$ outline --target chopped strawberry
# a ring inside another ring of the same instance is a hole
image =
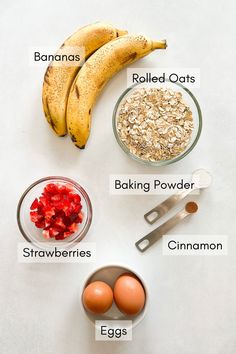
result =
[[[54,225],[54,226],[59,228],[63,230],[67,229],[66,228],[66,226],[63,221],[62,218],[58,217],[59,218],[56,218]]]
[[[43,206],[47,206],[48,202],[47,198],[44,196],[40,196],[39,198],[40,202],[42,205]]]
[[[69,227],[68,225],[68,230],[72,232],[73,232],[77,231],[78,227],[76,223],[72,223]]]
[[[64,232],[63,236],[64,234],[64,238],[65,238],[69,237],[72,233],[71,231],[68,231]]]
[[[45,226],[46,226],[44,221],[42,220],[43,221],[39,221],[35,222],[35,226],[38,228],[43,229],[41,228],[45,228]]]
[[[69,221],[70,224],[74,222],[75,222],[76,218],[77,220],[78,214],[76,213],[72,213],[68,218],[70,222]]]
[[[52,196],[51,199],[53,201],[60,201],[61,199],[61,195],[60,194],[56,194]]]
[[[50,228],[49,229],[49,234],[51,238],[53,238],[59,234],[59,231],[55,230],[56,229],[52,227]]]
[[[74,194],[73,200],[75,202],[73,203],[80,204],[81,198],[78,194]]]
[[[32,222],[36,222],[40,220],[41,218],[42,220],[42,216],[41,215],[36,212],[38,211],[31,211],[30,214],[30,218]]]
[[[48,239],[50,238],[50,235],[49,230],[43,230],[43,232],[42,233],[45,238]]]
[[[56,184],[52,183],[51,183],[47,185],[46,186],[44,189],[45,192],[48,193],[54,194],[58,192],[58,188]]]
[[[55,212],[54,208],[49,207],[45,207],[47,208],[44,208],[45,218],[50,219],[55,215]]]
[[[84,217],[84,213],[81,211],[78,216],[80,219],[79,223],[82,223]]]
[[[51,220],[45,220],[45,227],[49,228],[50,227],[52,223]]]
[[[60,233],[54,237],[56,238],[54,239],[59,240],[63,240],[65,238],[63,233]]]
[[[36,198],[31,205],[30,210],[33,210],[37,208],[39,204],[38,201],[38,199]]]
[[[83,214],[84,213],[80,212],[77,217],[75,221],[77,223],[82,223],[83,219]]]
[[[65,184],[67,191],[68,192],[72,192],[73,190],[73,186],[71,184],[67,183],[66,182],[66,186]]]
[[[58,187],[58,192],[63,195],[66,195],[68,191],[67,192],[67,187],[64,185],[62,185]]]
[[[82,208],[81,204],[77,204],[79,205],[75,205],[74,208],[74,212],[78,214],[81,210]]]

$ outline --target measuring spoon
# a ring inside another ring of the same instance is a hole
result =
[[[171,229],[178,223],[186,217],[192,214],[197,212],[198,208],[198,205],[194,202],[188,202],[185,206],[185,208],[179,212],[174,216],[154,230],[136,242],[135,245],[140,252],[144,252],[156,242]]]
[[[145,220],[150,224],[151,224],[155,223],[158,219],[164,215],[180,201],[193,191],[195,190],[207,188],[211,183],[212,181],[212,177],[209,172],[208,172],[204,169],[199,169],[195,171],[194,171],[192,175],[192,183],[194,183],[194,188],[189,190],[185,190],[175,194],[171,196],[157,206],[155,207],[144,215]]]

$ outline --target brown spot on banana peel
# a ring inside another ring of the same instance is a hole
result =
[[[71,139],[75,146],[80,149],[84,149],[85,147],[85,145],[81,146],[79,146],[76,138],[73,134],[70,134]]]
[[[97,87],[98,90],[101,90],[104,86],[106,82],[104,79],[100,84],[99,82],[99,85]],[[90,108],[89,115],[91,113],[91,109]]]
[[[76,84],[75,87],[75,93],[78,99],[79,99],[80,95],[78,86]]]
[[[124,65],[130,63],[128,62],[132,62],[136,59],[137,55],[137,52],[135,52],[130,54],[129,54],[123,58],[121,64]]]
[[[70,131],[70,136],[73,143],[75,143],[75,144],[77,147],[76,142],[77,144],[77,139],[76,139],[75,135],[71,134],[71,133]]]
[[[44,76],[44,81],[49,87],[50,85],[50,83],[48,75],[49,75],[49,67],[48,67]]]

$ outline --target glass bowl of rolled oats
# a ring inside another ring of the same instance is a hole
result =
[[[202,127],[202,116],[200,107],[197,100],[190,90],[178,83],[165,82],[151,85],[149,84],[136,84],[125,90],[118,100],[115,107],[113,115],[113,128],[116,139],[121,148],[130,156],[137,161],[151,165],[158,166],[166,165],[178,161],[187,155],[195,146],[200,136]]]

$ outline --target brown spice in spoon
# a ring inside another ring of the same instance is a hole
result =
[[[198,208],[198,205],[194,202],[188,202],[185,206],[185,210],[189,213],[193,213],[197,212]]]

